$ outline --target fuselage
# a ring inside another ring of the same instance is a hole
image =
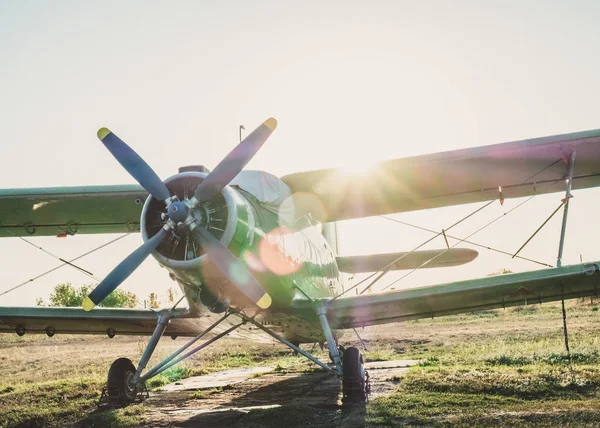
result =
[[[316,341],[321,337],[317,319],[313,310],[307,310],[319,301],[332,297],[340,292],[342,286],[334,252],[322,233],[322,225],[310,217],[309,213],[298,213],[293,210],[283,213],[283,208],[272,204],[267,205],[258,200],[254,195],[236,186],[227,186],[217,200],[213,201],[198,214],[208,229],[244,263],[273,299],[272,305],[257,316],[264,324],[289,325],[288,331],[282,331],[287,337],[296,341]],[[169,276],[178,283],[186,297],[192,313],[202,317],[209,312],[217,314],[231,308],[253,314],[258,309],[216,267],[207,255],[201,253],[187,235],[176,236],[153,254],[159,263],[169,271]],[[195,186],[202,173],[185,173],[165,181],[172,192],[185,196],[186,188]],[[146,239],[153,234],[151,217],[154,209],[152,198],[148,198],[142,214],[142,233]],[[188,185],[185,180],[192,180]]]

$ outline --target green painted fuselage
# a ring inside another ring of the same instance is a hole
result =
[[[313,342],[321,339],[322,335],[314,309],[320,300],[331,298],[340,292],[342,286],[334,252],[322,233],[322,225],[306,215],[284,218],[275,208],[261,204],[253,195],[238,188],[228,187],[227,192],[227,213],[235,212],[234,220],[230,215],[227,226],[232,234],[228,247],[252,272],[272,298],[273,304],[257,317],[267,325],[282,326],[281,332],[291,340]],[[200,316],[207,313],[207,309],[212,312],[221,312],[227,307],[243,310],[247,313],[255,313],[257,308],[219,271],[205,254],[192,260],[174,262],[159,256],[157,260],[171,272],[171,277],[177,280],[189,303],[191,312]],[[218,302],[212,306],[206,302]]]

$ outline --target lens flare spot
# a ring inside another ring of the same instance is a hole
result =
[[[247,285],[248,280],[247,275],[244,271],[244,266],[238,263],[234,263],[228,267],[229,275],[233,283],[237,284],[239,286],[243,286]]]
[[[265,272],[267,269],[261,261],[258,256],[253,253],[250,251],[244,251],[242,257],[250,269],[257,272]]]
[[[293,229],[298,229],[299,225],[303,219],[309,217],[321,223],[327,222],[327,212],[320,200],[315,194],[306,192],[299,192],[293,194],[284,201],[279,208],[279,223]]]
[[[288,228],[280,227],[267,234],[261,241],[259,245],[260,260],[265,267],[272,272],[278,275],[288,275],[298,271],[302,265],[301,258],[302,244],[303,240],[299,233],[295,232]]]

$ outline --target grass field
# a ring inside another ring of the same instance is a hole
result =
[[[547,304],[367,328],[359,331],[369,350],[366,354],[367,360],[418,359],[422,362],[401,379],[394,379],[398,385],[393,394],[370,401],[364,409],[347,411],[339,410],[327,415],[327,420],[319,420],[320,415],[297,406],[252,411],[243,420],[243,426],[403,426],[600,426],[600,339],[597,333],[600,311],[587,300],[567,302],[571,365],[565,351],[560,304]],[[113,338],[57,335],[53,337],[0,335],[0,427],[49,426],[72,426],[125,427],[148,423],[145,404],[98,413],[95,408],[110,363],[117,357],[126,356],[137,362],[147,338],[117,337]],[[151,386],[156,387],[185,376],[244,366],[274,366],[290,371],[312,370],[315,366],[277,344],[255,344],[227,339],[152,381]],[[185,339],[164,339],[153,362],[182,345]],[[354,333],[348,332],[341,343],[360,346]]]

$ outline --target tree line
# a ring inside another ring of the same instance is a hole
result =
[[[83,285],[79,287],[74,287],[70,282],[57,284],[50,295],[49,299],[48,306],[77,307],[81,307],[83,301],[91,292],[96,287],[93,285]],[[156,293],[150,293],[147,298],[140,302],[134,293],[127,291],[116,289],[103,300],[98,306],[102,307],[119,308],[126,308],[145,307],[155,309],[160,308],[160,301]],[[514,273],[510,270],[503,268],[495,272],[490,273],[486,276],[493,276]],[[169,287],[167,297],[168,303],[174,303],[176,293]],[[36,298],[36,306],[47,306],[42,298]]]
[[[48,306],[75,307],[81,307],[83,301],[93,290],[96,286],[88,284],[76,287],[69,282],[56,285],[49,297]],[[116,289],[97,305],[101,307],[120,308],[126,308],[145,307],[155,309],[160,307],[160,301],[156,293],[150,293],[148,297],[140,302],[136,294],[128,291]],[[169,287],[167,299],[169,303],[173,303],[175,298],[175,292]],[[46,306],[46,304],[42,298],[36,298],[36,306]]]

